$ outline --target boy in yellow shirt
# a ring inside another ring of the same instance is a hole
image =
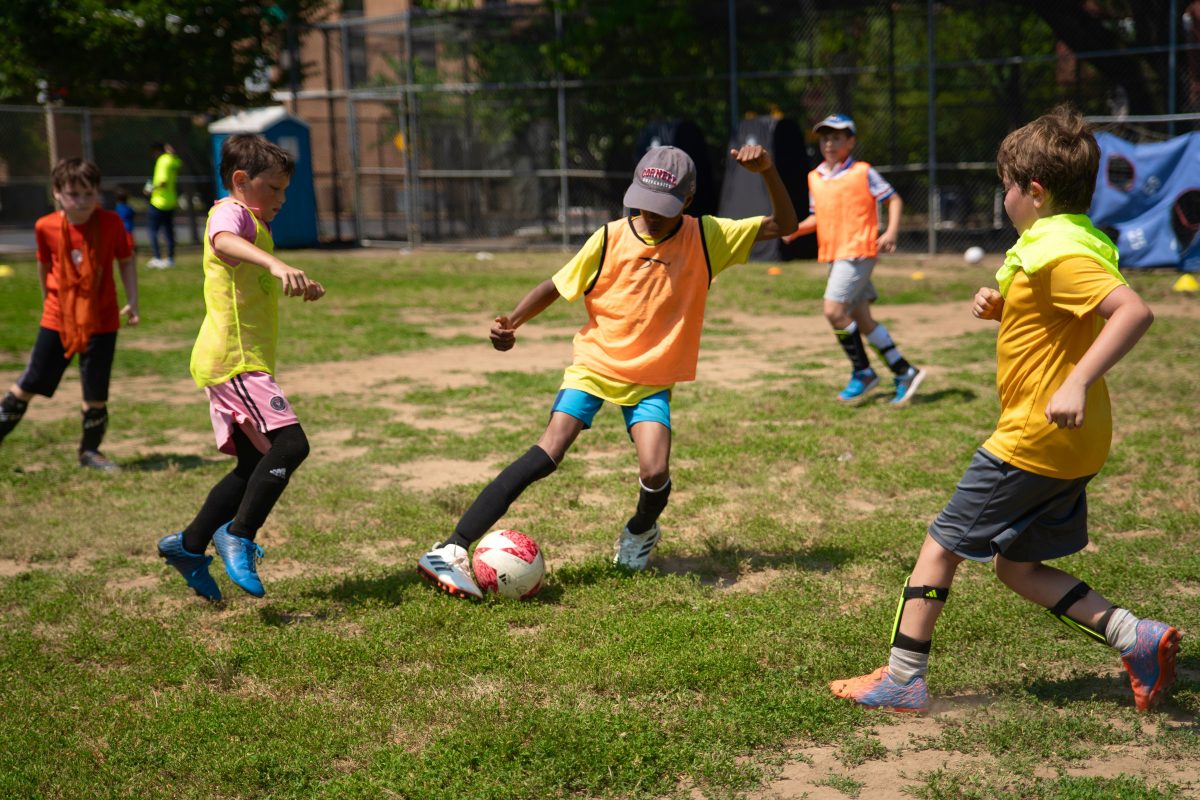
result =
[[[696,169],[689,155],[674,147],[652,148],[639,162],[623,203],[635,214],[609,223],[595,232],[571,262],[527,294],[508,315],[496,317],[489,336],[496,350],[507,351],[516,344],[516,330],[563,296],[569,301],[584,298],[589,320],[574,337],[574,363],[567,368],[546,428],[537,443],[494,478],[463,516],[451,537],[421,556],[417,572],[435,587],[457,597],[482,597],[469,567],[468,548],[488,531],[530,484],[553,473],[574,441],[606,401],[619,405],[638,455],[640,492],[637,508],[618,538],[614,563],[636,571],[644,569],[660,535],[657,522],[670,494],[669,458],[671,442],[670,399],[674,383],[694,380],[707,295],[713,278],[723,269],[746,261],[753,243],[778,237],[796,226],[795,210],[770,156],[760,145],[748,145],[730,154],[744,169],[761,174],[772,203],[771,216],[735,220],[682,215],[695,193]]]
[[[1143,711],[1158,703],[1174,681],[1180,631],[1164,623],[1135,617],[1129,610],[1117,607],[1075,577],[1041,562],[1080,551],[1088,544],[1086,486],[1103,465],[1111,442],[1110,402],[1102,376],[1131,349],[1153,322],[1151,311],[1117,271],[1117,250],[1087,216],[1099,163],[1099,148],[1081,115],[1064,106],[1009,134],[1000,145],[996,166],[1005,191],[1004,207],[1020,236],[997,275],[999,289],[981,288],[973,299],[973,316],[1001,322],[997,342],[997,381],[1002,411],[996,430],[975,455],[953,497],[932,524],[901,597],[894,624],[890,662],[867,676],[831,682],[832,693],[866,706],[901,711],[924,711],[930,702],[925,679],[933,629],[945,603],[956,568],[965,559],[995,562],[996,576],[1016,593],[1046,608],[1069,627],[1118,650],[1130,678],[1136,706]]]
[[[213,487],[193,521],[182,531],[165,536],[158,542],[158,554],[179,571],[196,594],[214,602],[222,597],[207,568],[213,557],[204,555],[210,540],[224,563],[227,575],[240,588],[258,598],[265,594],[255,563],[263,554],[254,537],[309,451],[308,441],[291,404],[274,380],[279,294],[314,302],[325,294],[323,286],[276,257],[269,224],[281,209],[295,164],[286,150],[254,134],[228,136],[221,147],[220,176],[230,196],[218,201],[210,211],[205,232],[203,261],[206,314],[191,355],[191,375],[207,397],[218,450],[238,458],[235,468]]]

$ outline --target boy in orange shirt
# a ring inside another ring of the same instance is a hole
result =
[[[0,402],[0,441],[18,424],[34,394],[52,398],[71,359],[78,353],[82,387],[82,435],[78,455],[80,466],[111,472],[118,466],[99,451],[107,427],[107,399],[120,317],[125,316],[129,325],[138,325],[138,285],[130,243],[119,215],[100,207],[101,172],[94,163],[78,158],[61,160],[52,170],[52,189],[59,210],[40,218],[35,225],[38,267],[44,303],[40,329],[26,369]],[[114,261],[119,269],[127,303],[119,308],[112,268]]]
[[[814,233],[818,234],[818,259],[829,264],[823,311],[852,365],[852,377],[837,398],[841,401],[858,401],[880,381],[870,364],[863,342],[864,335],[894,373],[893,406],[909,403],[926,375],[903,358],[885,326],[872,318],[869,304],[878,298],[871,277],[878,251],[895,251],[903,204],[895,190],[872,166],[851,156],[856,143],[855,121],[843,114],[833,114],[814,126],[824,161],[809,173],[810,213],[784,241]],[[882,235],[878,233],[877,202],[888,203],[888,226]]]
[[[996,166],[1005,191],[1005,209],[1020,235],[997,275],[999,290],[982,287],[974,297],[973,316],[1001,322],[997,342],[997,383],[1002,407],[997,429],[977,452],[948,504],[930,526],[916,564],[904,588],[895,620],[889,664],[867,675],[830,683],[833,694],[867,706],[902,711],[924,711],[930,703],[925,681],[933,629],[946,600],[957,566],[965,559],[994,562],[997,577],[1016,593],[1046,608],[1069,627],[1120,651],[1139,711],[1157,704],[1174,681],[1180,631],[1164,623],[1135,617],[1129,610],[1117,607],[1075,577],[1041,562],[1080,551],[1088,544],[1086,486],[1106,461],[1112,432],[1109,398],[1102,376],[1131,349],[1153,322],[1151,311],[1120,275],[1113,243],[1087,218],[1099,162],[1099,148],[1081,115],[1064,106],[1009,134],[1000,145]]]
[[[589,320],[574,337],[574,363],[567,368],[546,428],[537,443],[496,477],[461,518],[452,536],[421,556],[417,572],[438,589],[458,597],[482,597],[469,567],[468,548],[488,531],[530,484],[553,473],[574,441],[606,401],[619,405],[638,455],[640,492],[637,508],[618,538],[614,563],[636,571],[644,569],[661,533],[657,522],[670,494],[669,458],[671,442],[670,397],[674,383],[694,380],[707,295],[713,278],[723,269],[746,261],[754,242],[775,238],[796,227],[795,211],[769,154],[759,145],[748,145],[730,154],[744,169],[761,174],[772,202],[771,216],[736,220],[682,215],[695,193],[696,169],[689,155],[674,147],[652,148],[640,161],[623,202],[635,215],[613,221],[595,232],[569,263],[526,295],[508,315],[496,317],[489,336],[496,350],[507,351],[516,344],[516,329],[542,312],[561,296],[571,302],[583,296]]]

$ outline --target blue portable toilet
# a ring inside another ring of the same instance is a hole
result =
[[[220,153],[223,142],[230,135],[240,133],[258,134],[289,152],[295,161],[295,168],[286,195],[286,202],[271,224],[272,237],[279,248],[290,248],[312,246],[318,243],[316,208],[309,125],[290,114],[281,105],[244,111],[213,122],[209,126],[218,199],[228,195],[228,190],[222,185],[220,177]]]

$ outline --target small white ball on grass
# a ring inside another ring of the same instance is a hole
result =
[[[977,264],[982,260],[985,254],[983,249],[978,246],[971,246],[964,252],[963,259],[969,264]]]

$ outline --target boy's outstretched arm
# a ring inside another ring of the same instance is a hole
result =
[[[801,236],[814,234],[816,231],[817,223],[815,214],[810,214],[806,218],[800,221],[796,229],[782,237],[784,242],[790,243]]]
[[[738,150],[731,150],[730,155],[743,168],[761,175],[768,191],[772,207],[770,215],[763,217],[756,241],[774,239],[794,232],[797,226],[797,216],[790,197],[768,152],[760,145],[744,145]]]
[[[539,284],[526,295],[509,314],[496,317],[490,331],[490,338],[495,349],[506,352],[515,345],[515,329],[539,314],[556,301],[560,296],[556,287],[550,278]]]
[[[219,256],[228,260],[244,261],[266,269],[273,276],[280,280],[285,296],[303,297],[305,301],[315,301],[324,295],[325,291],[321,284],[307,277],[303,271],[292,267],[273,255],[266,252],[247,240],[229,231],[219,231],[213,239],[213,246]]]
[[[1130,351],[1153,322],[1153,313],[1135,292],[1127,286],[1120,286],[1112,291],[1096,308],[1096,312],[1107,321],[1100,333],[1063,384],[1049,400],[1045,412],[1046,419],[1061,428],[1080,428],[1084,421],[1087,389]]]

